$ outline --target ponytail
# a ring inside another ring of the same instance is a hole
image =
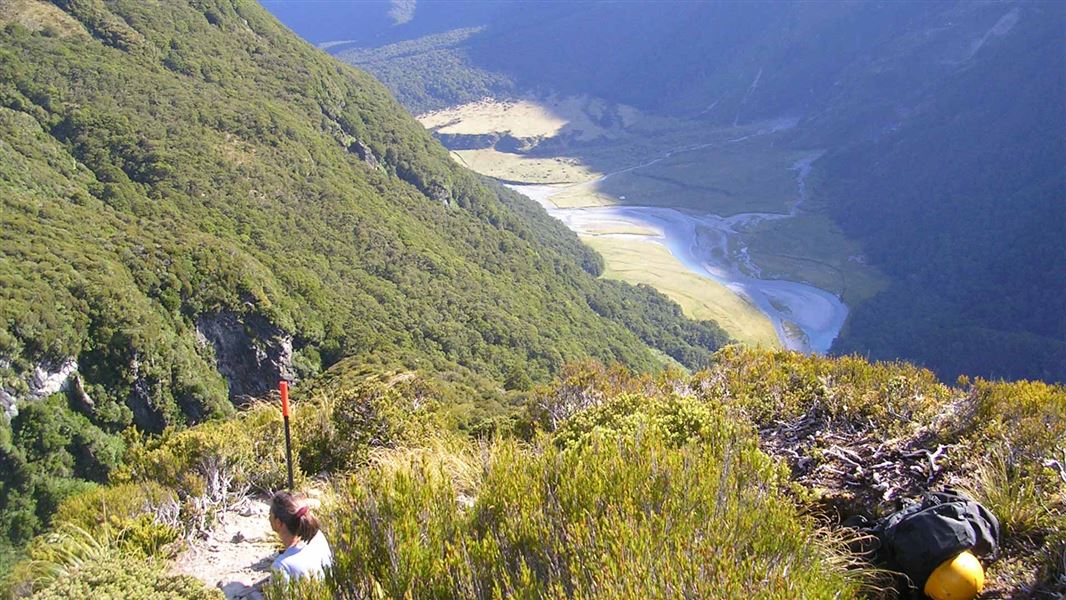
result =
[[[307,543],[318,533],[320,526],[316,517],[311,514],[310,507],[303,503],[298,501],[297,497],[288,492],[279,492],[272,497],[270,513],[283,523],[290,532]]]

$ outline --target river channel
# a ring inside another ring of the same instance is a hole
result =
[[[548,212],[580,236],[598,235],[651,241],[662,244],[693,273],[716,281],[749,301],[770,318],[783,345],[789,349],[811,353],[825,353],[839,333],[848,313],[847,307],[835,294],[801,282],[760,278],[760,267],[751,259],[743,234],[764,221],[789,218],[796,215],[806,197],[806,178],[817,155],[797,161],[793,168],[797,173],[797,197],[789,213],[742,213],[726,217],[671,208],[629,205],[575,208],[560,208],[551,201],[551,197],[573,186],[545,185],[508,185],[513,189],[540,203]],[[602,233],[611,229],[622,230],[636,228],[648,233]],[[591,186],[602,180],[575,185]]]

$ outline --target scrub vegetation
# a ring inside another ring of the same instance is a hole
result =
[[[839,524],[853,513],[876,516],[896,507],[871,481],[834,480],[830,474],[848,467],[838,455],[864,449],[858,441],[875,436],[886,448],[898,442],[919,459],[899,458],[901,472],[885,479],[905,499],[929,485],[967,488],[999,516],[1004,526],[1003,555],[987,564],[989,591],[1002,597],[1063,593],[1066,580],[1061,558],[1066,538],[1066,516],[1061,449],[1066,441],[1066,389],[1041,383],[966,381],[948,387],[924,370],[905,364],[871,364],[859,358],[830,358],[730,347],[719,352],[709,368],[689,375],[677,370],[652,376],[592,363],[570,364],[552,384],[534,387],[494,413],[491,428],[463,430],[454,410],[471,391],[446,374],[345,361],[294,390],[292,418],[298,489],[311,473],[332,488],[320,513],[337,559],[326,580],[289,589],[268,587],[268,597],[538,597],[551,598],[696,596],[782,598],[878,597],[879,574],[843,544],[853,534]],[[104,581],[110,561],[131,561],[156,570],[143,586],[190,586],[176,597],[208,597],[185,581],[165,575],[163,567],[185,538],[194,536],[244,493],[283,487],[278,404],[261,402],[231,418],[132,443],[112,481],[67,499],[56,516],[53,532],[37,538],[6,581],[9,591],[46,597]],[[935,483],[905,474],[919,468],[939,449]],[[86,549],[57,552],[61,540],[76,540],[101,560],[85,561]],[[44,565],[66,569],[62,580],[40,576]],[[803,436],[790,442],[786,436],[805,427]]]

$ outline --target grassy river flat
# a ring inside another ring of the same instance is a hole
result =
[[[819,149],[791,149],[778,141],[795,122],[785,119],[753,126],[714,129],[678,120],[646,116],[626,107],[610,107],[593,99],[556,99],[501,102],[487,100],[421,116],[424,125],[442,135],[506,134],[529,141],[528,152],[504,152],[492,147],[452,151],[456,160],[485,175],[494,176],[539,203],[605,257],[606,277],[651,285],[679,303],[688,317],[716,320],[733,338],[750,345],[825,353],[847,320],[847,304],[868,297],[882,285],[881,276],[865,264],[861,250],[818,212],[810,183]]]

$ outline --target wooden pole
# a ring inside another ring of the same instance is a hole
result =
[[[290,415],[288,395],[288,382],[283,380],[279,382],[279,389],[281,398],[285,437],[287,467],[288,483],[288,489],[293,492],[294,486],[294,479],[290,427]]]

